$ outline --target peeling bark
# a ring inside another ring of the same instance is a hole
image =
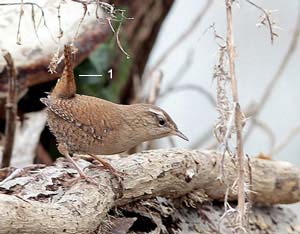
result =
[[[77,179],[77,172],[63,159],[59,159],[54,166],[44,167],[35,165],[25,168],[14,175],[9,176],[6,180],[1,182],[0,207],[0,233],[14,233],[18,232],[27,233],[91,233],[98,229],[110,209],[115,206],[119,207],[133,201],[152,198],[158,196],[174,199],[195,191],[200,191],[197,196],[199,201],[216,201],[223,200],[226,187],[219,179],[221,155],[214,151],[184,150],[157,150],[153,151],[146,151],[123,158],[112,156],[111,164],[118,170],[127,174],[122,182],[121,188],[118,181],[107,172],[91,166],[91,162],[81,159],[77,162],[86,169],[86,173],[91,176],[99,183],[99,187]],[[286,162],[265,160],[254,158],[250,160],[252,170],[253,184],[252,188],[254,192],[251,199],[254,204],[273,204],[294,203],[299,201],[300,195],[299,185],[300,181],[299,169]],[[230,188],[238,176],[235,163],[226,155],[224,162],[224,180]],[[233,191],[229,191],[229,200],[236,201],[236,195]],[[250,179],[246,175],[246,180]]]

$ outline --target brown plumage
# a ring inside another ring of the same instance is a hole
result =
[[[56,137],[59,147],[60,152],[66,156],[74,164],[75,162],[70,158],[69,153],[76,153],[89,154],[113,171],[111,166],[95,155],[115,154],[128,150],[142,142],[160,138],[171,135],[176,135],[186,140],[188,139],[178,130],[176,125],[169,115],[157,106],[146,104],[122,105],[117,104],[101,99],[94,97],[76,94],[76,88],[71,59],[71,50],[69,46],[65,46],[65,69],[61,78],[57,83],[51,94],[46,98],[40,99],[48,107],[48,124],[52,132]],[[74,165],[77,168],[81,176],[86,177],[78,166]]]

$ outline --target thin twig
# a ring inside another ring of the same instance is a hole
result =
[[[117,44],[119,48],[127,57],[128,60],[130,57],[130,55],[126,52],[122,46],[120,39],[120,32],[123,21],[122,19],[119,24],[118,28],[115,34],[116,36]]]
[[[24,8],[21,6],[29,5],[33,8],[33,7],[37,7],[40,10],[41,14],[41,19],[37,25],[36,27],[35,25],[33,26],[37,29],[40,24],[41,20],[43,20],[44,26],[48,31],[51,36],[51,37],[55,42],[55,40],[47,24],[44,11],[42,7],[36,3],[32,2],[23,2],[23,0],[20,4],[20,2],[14,3],[0,3],[0,7],[3,6],[17,6],[21,5],[20,9],[21,8],[22,9]],[[17,44],[18,42],[18,37],[21,41],[20,30],[21,18],[22,16],[20,11],[19,19],[17,35]],[[32,19],[34,22],[34,15],[33,15],[32,15]],[[33,10],[32,8],[32,13],[33,14]]]
[[[232,10],[232,6],[233,0],[225,0],[226,9],[227,31],[227,40],[226,38],[227,46],[227,52],[229,60],[229,73],[231,80],[232,95],[234,104],[235,112],[236,142],[236,149],[238,160],[238,207],[239,215],[238,219],[240,230],[242,230],[245,226],[245,189],[244,154],[243,149],[242,126],[242,115],[240,106],[239,101],[237,83],[235,72],[235,61],[234,56],[235,58],[234,45],[233,27]]]
[[[275,87],[283,76],[282,75],[286,68],[291,58],[296,51],[295,49],[297,46],[300,34],[300,12],[299,10],[294,32],[292,38],[292,40],[285,55],[284,56],[281,63],[278,68],[275,74],[272,78],[264,91],[262,96],[257,104],[253,108],[253,105],[250,105],[249,108],[247,106],[245,113],[246,117],[251,117],[249,122],[249,126],[247,131],[244,137],[244,142],[246,142],[254,129],[255,129],[255,125],[252,120],[262,111],[265,105],[269,99]],[[210,128],[206,133],[199,137],[199,139],[192,147],[193,149],[201,147],[211,136],[207,134],[211,132]],[[214,148],[219,144],[214,143],[207,148],[211,149]]]
[[[262,97],[261,97],[252,114],[252,117],[255,118],[260,113],[272,94],[272,92],[279,81],[283,76],[282,75],[286,68],[291,58],[294,54],[296,52],[296,48],[298,44],[300,33],[300,11],[298,11],[298,15],[294,32],[292,38],[292,40],[289,46],[287,51],[284,56],[281,63],[272,79],[270,81],[263,93]],[[252,126],[250,126],[247,133],[246,132],[245,140],[249,137],[254,128],[253,124]]]
[[[248,193],[249,199],[248,199],[250,204],[249,205],[249,206],[253,205],[251,203],[252,200],[251,197],[253,189],[253,177],[252,168],[251,161],[249,155],[246,154],[247,160],[248,170],[249,184],[249,188],[250,192]]]
[[[282,62],[279,67],[271,81],[269,83],[258,105],[257,110],[258,113],[264,106],[272,92],[276,84],[282,76],[284,70],[285,70],[290,59],[296,50],[295,50],[298,43],[299,36],[300,32],[300,10],[298,13],[297,21],[291,43],[284,57],[283,58]]]
[[[36,25],[35,14],[34,9],[34,5],[31,5],[31,18],[34,29],[35,35],[36,37],[39,42],[40,43],[41,43],[38,33],[38,27],[39,23],[37,24]]]
[[[19,45],[21,45],[21,41],[22,41],[20,33],[20,29],[22,17],[24,13],[23,7],[24,7],[23,3],[24,4],[23,0],[21,0],[20,7],[19,20],[18,22],[17,35],[16,43]]]
[[[168,57],[182,42],[189,37],[194,30],[200,23],[201,21],[212,5],[214,1],[215,0],[207,0],[205,5],[202,10],[198,13],[192,22],[186,30],[172,43],[158,59],[157,61],[148,72],[147,71],[144,77],[145,80],[149,79],[154,71],[158,69],[159,67]]]
[[[5,134],[5,138],[3,154],[1,168],[10,166],[10,162],[11,160],[14,142],[15,131],[16,125],[16,113],[17,109],[16,104],[16,78],[17,80],[16,70],[14,66],[14,63],[10,53],[5,51],[4,58],[7,64],[7,66],[6,66],[9,79],[8,80],[8,92],[6,104],[5,106],[6,110],[6,115]]]
[[[268,22],[267,23],[270,33],[270,37],[272,45],[274,41],[274,36],[276,36],[276,35],[273,30],[273,24],[270,18],[270,12],[268,12],[262,7],[249,0],[246,0],[246,2],[260,10],[263,14],[264,15],[264,19]]]
[[[59,32],[58,36],[57,36],[59,40],[63,37],[63,33],[64,33],[62,28],[61,21],[61,15],[60,11],[61,7],[61,1],[60,1],[58,6],[57,8],[57,12],[58,24]]]
[[[82,17],[81,17],[78,25],[76,31],[75,35],[72,40],[72,44],[74,43],[75,39],[77,39],[79,32],[81,26],[84,20],[87,13],[87,4],[82,4],[83,8],[83,13]],[[97,6],[98,8],[98,5]]]

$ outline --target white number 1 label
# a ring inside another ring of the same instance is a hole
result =
[[[111,80],[112,78],[112,69],[110,69],[110,71],[109,69],[107,73],[109,73],[110,77]]]

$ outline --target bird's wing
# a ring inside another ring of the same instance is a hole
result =
[[[61,118],[66,121],[73,124],[87,133],[98,140],[102,140],[103,136],[107,135],[116,127],[120,126],[120,122],[117,117],[113,120],[114,124],[112,127],[111,123],[112,119],[110,119],[110,115],[104,111],[112,108],[107,106],[107,102],[102,100],[86,96],[78,96],[75,98],[69,99],[53,98],[49,97],[40,99],[48,108],[48,109]]]

